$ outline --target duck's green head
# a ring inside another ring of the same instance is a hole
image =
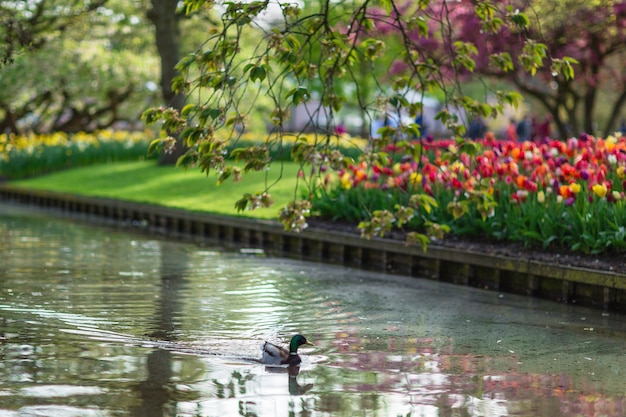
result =
[[[307,341],[305,337],[299,334],[296,334],[296,335],[292,337],[290,344],[290,352],[296,353],[299,346],[304,345],[312,345],[314,344],[308,341]]]

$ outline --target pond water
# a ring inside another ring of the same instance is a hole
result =
[[[512,295],[489,292],[426,280],[396,277],[331,266],[269,257],[251,247],[234,253],[216,246],[202,247],[122,230],[89,225],[14,206],[0,206],[0,417],[12,416],[426,416],[626,416],[626,317]],[[286,343],[298,331],[316,344],[300,351],[304,361],[297,372],[266,367],[258,362],[262,340]]]

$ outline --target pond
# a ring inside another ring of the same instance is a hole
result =
[[[518,296],[484,291],[427,280],[378,274],[334,266],[268,257],[255,247],[232,252],[217,245],[203,247],[126,230],[95,226],[15,206],[0,206],[0,417],[12,416],[414,416],[626,416],[626,323],[625,316]],[[268,340],[285,344],[298,331],[316,345],[301,347],[302,365],[296,371],[259,364],[261,341]]]

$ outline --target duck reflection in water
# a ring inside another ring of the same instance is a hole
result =
[[[300,365],[290,365],[286,367],[280,366],[266,366],[265,368],[266,372],[271,373],[284,373],[288,374],[288,387],[290,395],[302,395],[309,391],[313,387],[312,383],[300,385],[297,379],[300,371]]]
[[[290,395],[303,395],[313,387],[312,383],[301,385],[298,383],[297,378],[300,370],[300,366],[289,366],[288,368],[289,382],[288,386]]]

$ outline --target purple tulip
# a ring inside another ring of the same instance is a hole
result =
[[[585,169],[583,169],[580,173],[581,180],[582,179],[586,181],[589,180],[590,176],[589,172]]]

